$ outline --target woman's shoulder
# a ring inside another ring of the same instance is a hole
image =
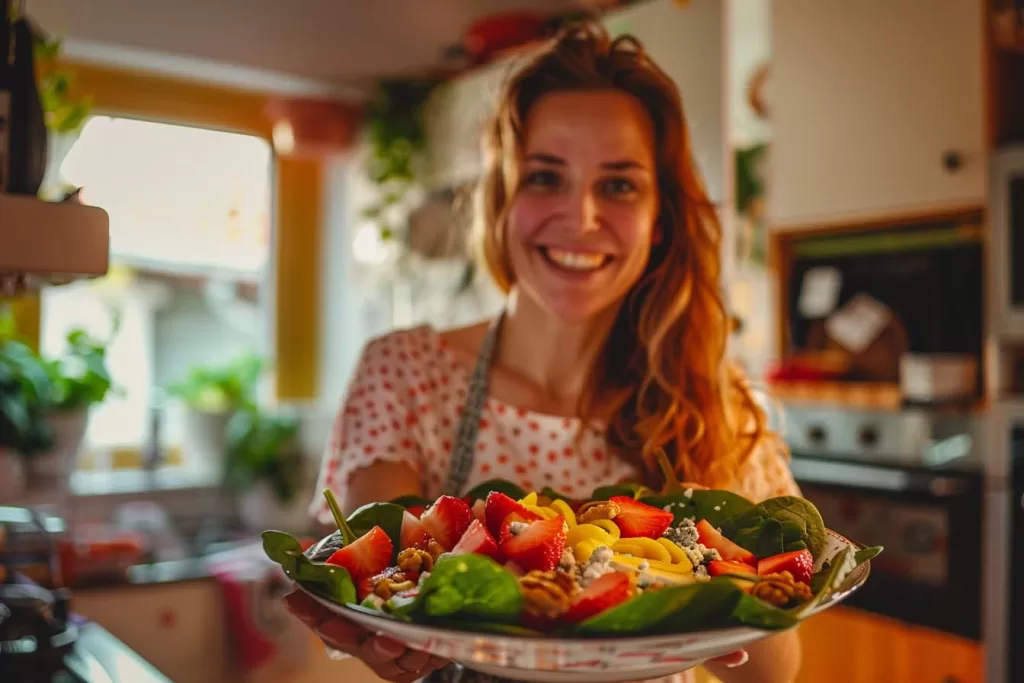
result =
[[[475,356],[486,334],[489,324],[488,320],[455,328],[439,329],[429,324],[400,328],[373,337],[364,344],[363,356],[390,356],[400,354],[410,357],[415,353],[417,358],[426,353],[442,353],[447,347],[458,355],[469,354]]]

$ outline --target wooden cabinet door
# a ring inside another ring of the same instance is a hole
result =
[[[984,92],[983,3],[976,0],[891,0],[887,2],[849,2],[845,0],[788,0],[772,2],[773,59],[769,95],[773,136],[770,150],[767,198],[770,224],[779,228],[868,219],[895,213],[923,213],[982,203],[987,193]]]

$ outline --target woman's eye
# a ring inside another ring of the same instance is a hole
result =
[[[614,197],[628,196],[634,194],[638,188],[633,182],[625,178],[611,178],[602,181],[602,190],[606,195]]]
[[[551,188],[556,187],[559,183],[559,178],[557,174],[551,171],[535,171],[526,175],[524,181],[524,185],[528,186],[544,188]]]

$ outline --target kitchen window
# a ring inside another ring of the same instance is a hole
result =
[[[261,137],[217,130],[134,119],[98,116],[89,119],[61,166],[62,180],[81,189],[82,201],[105,208],[110,217],[111,268],[104,278],[46,290],[41,297],[40,350],[47,356],[61,352],[67,331],[80,326],[102,338],[110,334],[115,311],[120,323],[108,349],[108,362],[118,393],[92,409],[80,469],[96,473],[139,470],[149,447],[159,445],[163,468],[189,471],[197,466],[182,447],[182,408],[173,401],[161,401],[162,392],[197,365],[220,364],[250,353],[268,357],[273,353],[267,286],[272,260],[273,157],[269,143]],[[159,414],[160,428],[154,433],[154,414]]]

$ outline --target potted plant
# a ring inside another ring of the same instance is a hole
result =
[[[103,340],[97,339],[81,329],[73,329],[66,336],[67,351],[57,359],[41,359],[50,380],[49,392],[44,403],[45,420],[53,435],[52,448],[36,454],[28,460],[28,473],[29,485],[63,487],[76,466],[87,431],[90,408],[104,401],[113,388],[106,356],[108,345],[119,327],[116,317],[110,339]]]
[[[223,365],[199,366],[192,369],[184,380],[169,387],[168,394],[184,402],[183,431],[182,445],[187,457],[219,475],[224,475],[227,455],[226,432],[228,423],[238,410],[254,406],[257,384],[264,368],[264,360],[253,354],[245,354]]]
[[[245,527],[253,529],[261,529],[276,524],[288,517],[304,481],[304,459],[298,442],[299,420],[292,416],[273,413],[251,405],[238,411],[231,420],[227,430],[227,448],[228,456],[227,485],[239,498],[239,512]]]

